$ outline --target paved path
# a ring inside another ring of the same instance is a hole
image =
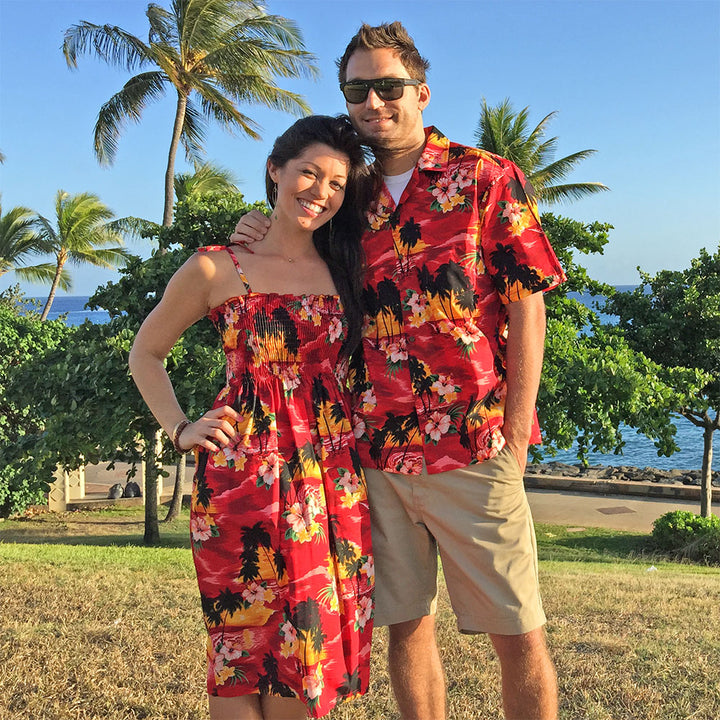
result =
[[[528,489],[527,494],[535,522],[582,527],[604,527],[619,530],[642,532],[650,532],[655,519],[667,512],[678,510],[687,510],[699,514],[699,501],[675,499],[670,500],[638,496],[619,496],[571,491]]]
[[[682,509],[699,513],[699,500],[687,500],[676,498],[663,499],[636,495],[614,495],[601,493],[528,488],[527,493],[535,521],[541,523],[586,527],[605,527],[613,529],[640,532],[650,532],[655,519],[667,512]],[[86,498],[94,500],[107,499],[107,489],[115,482],[125,483],[125,466],[119,463],[113,471],[105,471],[105,465],[86,468]],[[170,475],[164,482],[163,501],[169,500],[172,491],[174,468],[167,467]],[[193,468],[188,466],[184,491],[189,494],[191,490]],[[717,515],[719,505],[715,503],[714,508]]]

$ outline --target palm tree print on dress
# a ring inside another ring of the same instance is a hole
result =
[[[279,587],[287,584],[287,578],[285,574],[285,562],[280,552],[272,548],[270,533],[264,528],[262,522],[257,522],[252,527],[242,527],[241,540],[244,548],[240,555],[241,567],[239,578],[242,582],[247,583],[253,581],[273,580]],[[264,562],[260,562],[260,552],[261,548]]]
[[[264,674],[259,675],[258,682],[258,688],[261,695],[266,695],[270,694],[282,697],[296,697],[296,693],[286,684],[280,681],[278,670],[278,662],[272,653],[268,653],[264,656],[263,663]]]

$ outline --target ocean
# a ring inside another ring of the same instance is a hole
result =
[[[109,314],[103,310],[91,311],[85,308],[85,306],[89,300],[89,296],[56,296],[47,319],[53,320],[58,319],[60,316],[65,315],[65,321],[68,326],[76,326],[81,324],[87,319],[94,323],[102,324],[108,322],[110,318]],[[46,299],[45,297],[30,299],[39,303],[39,312],[43,309]]]
[[[622,433],[626,443],[623,455],[592,453],[588,457],[590,464],[615,466],[624,465],[639,467],[653,467],[665,470],[677,469],[690,470],[699,470],[702,465],[702,456],[703,442],[702,431],[684,418],[678,417],[675,422],[677,429],[676,441],[681,451],[669,457],[659,457],[653,442],[629,428]],[[105,323],[110,319],[106,311],[92,311],[85,309],[89,296],[62,296],[55,299],[49,317],[53,320],[64,314],[66,323],[71,326],[79,325],[87,319],[95,323]],[[573,465],[578,462],[574,448],[568,451],[559,452],[554,458],[546,457],[547,461],[554,460]],[[716,450],[714,454],[713,470],[720,471],[720,453]],[[588,304],[592,299],[586,296],[578,299]],[[629,290],[634,286],[618,286],[618,290]],[[714,450],[718,443],[717,437],[720,433],[716,433]]]

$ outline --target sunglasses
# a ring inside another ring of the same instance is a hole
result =
[[[405,78],[378,78],[380,79],[362,80],[353,80],[344,82],[340,84],[340,88],[347,102],[351,104],[357,104],[365,102],[368,96],[371,87],[379,98],[384,101],[388,101],[397,100],[401,98],[404,92],[404,87],[409,85],[414,86],[421,84],[421,80]]]

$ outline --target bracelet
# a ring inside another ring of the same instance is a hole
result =
[[[186,418],[177,423],[174,428],[171,435],[171,439],[173,446],[177,453],[184,456],[188,451],[180,447],[179,443],[179,439],[182,432],[191,422]]]

